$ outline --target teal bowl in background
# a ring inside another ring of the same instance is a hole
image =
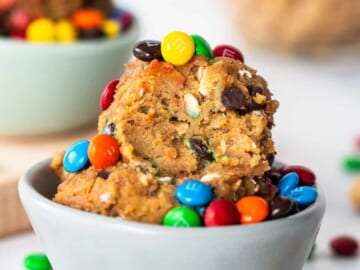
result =
[[[35,44],[12,40],[0,39],[0,136],[6,136],[13,135],[18,136],[39,135],[62,132],[75,129],[84,126],[95,123],[100,112],[99,99],[105,85],[112,79],[119,78],[124,69],[124,64],[129,61],[132,48],[138,36],[139,28],[135,21],[129,30],[123,33],[117,38],[104,40],[84,41],[68,44],[49,43],[45,44]]]

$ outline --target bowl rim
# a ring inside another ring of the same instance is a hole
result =
[[[318,198],[314,203],[298,213],[287,217],[273,220],[268,220],[263,222],[245,225],[218,226],[214,227],[189,227],[170,227],[153,224],[144,223],[125,220],[118,217],[111,217],[84,211],[65,206],[55,202],[39,193],[33,186],[34,176],[40,173],[44,173],[46,170],[51,171],[50,166],[51,158],[47,158],[31,166],[20,178],[18,185],[18,191],[23,205],[24,205],[25,195],[27,200],[31,200],[38,205],[50,212],[60,215],[64,217],[69,216],[69,220],[78,219],[82,219],[84,223],[90,222],[96,224],[101,224],[102,227],[106,226],[122,228],[126,228],[126,230],[134,232],[166,234],[175,232],[188,233],[192,234],[196,231],[197,234],[202,233],[217,232],[238,232],[239,230],[246,231],[258,230],[260,232],[267,232],[273,228],[277,228],[283,226],[292,226],[288,224],[297,224],[299,220],[311,218],[313,216],[319,215],[323,216],[325,211],[325,197],[321,188],[317,184]]]
[[[20,49],[23,50],[38,50],[40,51],[45,49],[57,51],[62,50],[82,50],[88,48],[96,48],[106,46],[120,45],[128,42],[132,42],[137,39],[139,32],[139,22],[133,14],[133,19],[132,23],[129,28],[121,32],[119,36],[114,38],[105,38],[90,40],[76,40],[76,42],[67,43],[53,42],[44,42],[42,43],[28,42],[25,40],[10,39],[5,37],[0,37],[0,49],[5,49],[7,48],[16,51]]]

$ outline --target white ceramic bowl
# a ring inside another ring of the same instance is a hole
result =
[[[50,200],[56,190],[58,179],[49,167],[50,160],[45,160],[35,165],[22,176],[19,185],[19,191],[21,199],[35,232],[42,242],[45,250],[55,270],[77,270],[81,269],[92,270],[145,270],[232,270],[236,269],[257,270],[301,270],[316,237],[325,208],[325,202],[321,189],[317,201],[305,210],[295,215],[285,218],[256,224],[209,228],[175,228],[124,221],[118,218],[112,218],[84,212],[60,205]]]
[[[0,39],[0,135],[34,135],[59,132],[69,130],[95,122],[100,112],[99,105],[99,98],[103,89],[107,82],[120,76],[124,69],[124,65],[129,59],[131,55],[131,50],[138,36],[138,23],[134,21],[133,26],[117,38],[91,41],[81,41],[70,44],[49,43],[45,44],[34,44],[6,39]]]

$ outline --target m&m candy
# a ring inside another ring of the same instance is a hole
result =
[[[178,227],[197,227],[202,225],[202,222],[200,217],[196,210],[193,209],[185,206],[179,206],[170,210],[165,216],[163,221],[163,225],[167,226]]]
[[[106,86],[103,91],[100,98],[100,108],[103,110],[105,110],[110,106],[114,99],[114,95],[116,91],[116,87],[120,81],[117,79],[110,81]]]
[[[177,187],[175,191],[175,195],[179,202],[187,206],[198,207],[207,205],[212,199],[213,197],[213,193],[212,188],[208,185],[199,181],[195,180],[189,180],[184,182]]]
[[[248,224],[261,222],[267,218],[269,213],[269,206],[266,200],[258,196],[257,196],[249,195],[251,196],[246,196],[240,199],[236,204],[236,206],[240,214],[240,223],[243,224]]]
[[[288,192],[298,186],[299,182],[299,178],[297,174],[293,172],[292,172],[285,175],[281,178],[279,183],[277,186],[279,189],[279,196],[282,196],[288,194]]]
[[[72,16],[72,21],[75,26],[79,28],[86,29],[93,28],[97,28],[101,27],[102,23],[103,23],[104,19],[102,15],[98,10],[94,9],[82,9],[74,12]]]
[[[289,191],[286,195],[286,196],[295,201],[301,206],[307,206],[311,204],[316,200],[318,196],[318,192],[317,191],[314,187],[306,186],[299,186]]]
[[[55,25],[53,21],[49,19],[45,18],[40,18],[31,22],[27,29],[26,34],[26,39],[31,42],[51,42],[55,40]]]
[[[182,65],[190,61],[194,54],[195,50],[195,45],[193,39],[187,34],[183,32],[179,31],[175,31],[170,33],[164,37],[161,43],[161,49],[162,55],[165,60],[166,61],[175,65]]]
[[[161,50],[161,44],[159,41],[153,40],[146,40],[139,42],[134,46],[133,51],[133,55],[137,58],[144,61],[150,61],[154,59],[162,59]]]
[[[58,42],[63,43],[68,43],[76,41],[77,37],[77,32],[74,26],[71,22],[71,21],[63,19],[64,20],[60,20],[56,23],[55,24],[55,37]]]
[[[232,46],[228,45],[218,45],[213,49],[213,53],[215,57],[226,57],[235,59],[244,62],[244,58],[241,52],[236,48]]]
[[[49,260],[45,254],[39,253],[28,254],[24,259],[24,263],[23,261],[24,267],[28,270],[51,270],[52,268],[51,264]]]
[[[330,246],[334,254],[340,256],[353,256],[357,253],[359,245],[357,240],[354,238],[350,236],[346,235],[342,235],[340,236],[334,237],[330,242]]]
[[[79,171],[85,167],[87,165],[88,161],[88,153],[87,155],[89,145],[89,141],[87,140],[82,140],[80,141],[75,143],[68,148],[63,158],[63,164],[64,168],[66,171],[71,173]]]
[[[105,134],[99,134],[93,138],[90,142],[88,150],[88,157],[91,163],[94,167],[99,169],[108,167],[117,163],[120,157],[120,153],[119,146],[115,138],[109,135]]]
[[[293,165],[291,166],[287,166],[282,169],[282,174],[284,174],[284,175],[288,173],[293,172],[297,174],[299,178],[299,184],[302,185],[310,185],[308,186],[314,185],[316,178],[315,173],[310,169],[304,166],[297,165]]]
[[[195,53],[198,55],[202,55],[208,58],[208,59],[212,59],[213,57],[213,53],[211,48],[209,44],[204,38],[199,35],[194,34],[190,36],[193,40],[195,44]]]
[[[222,199],[218,199],[218,200],[213,201],[207,208],[204,215],[204,222],[205,226],[217,226],[234,225],[239,223],[240,221],[240,215],[236,206],[231,202],[227,200]]]
[[[119,23],[115,20],[112,19],[108,19],[104,21],[102,25],[102,29],[105,35],[110,38],[114,38],[114,37],[118,36],[121,31],[121,27]]]

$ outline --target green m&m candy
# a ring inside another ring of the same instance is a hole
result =
[[[24,265],[27,270],[50,270],[53,268],[52,267],[46,255],[41,253],[33,253],[35,254],[30,254],[24,258]]]
[[[350,155],[344,158],[343,165],[346,170],[352,172],[356,172],[360,171],[360,155],[356,155]]]
[[[164,218],[163,223],[164,226],[179,227],[198,227],[202,225],[202,223],[201,219],[199,215],[195,210],[185,206],[179,206],[172,209],[166,214]]]
[[[196,55],[202,55],[208,58],[208,59],[212,59],[214,57],[212,49],[209,44],[204,38],[199,35],[194,34],[190,36],[193,40],[195,44],[195,51]]]

